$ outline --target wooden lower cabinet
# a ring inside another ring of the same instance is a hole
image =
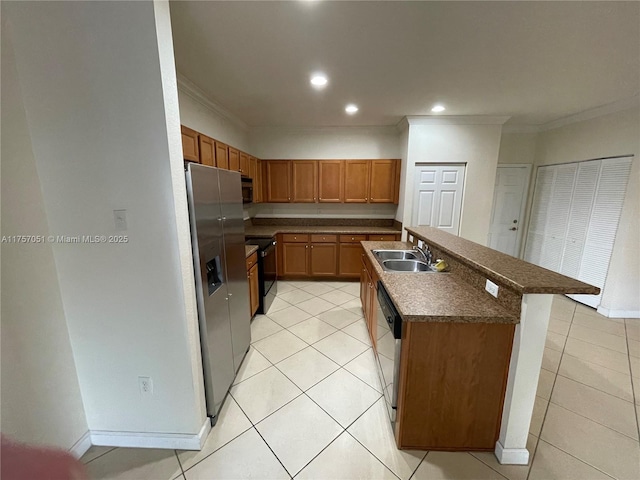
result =
[[[257,260],[257,253],[254,253],[246,259],[247,276],[249,285],[250,315],[252,318],[255,314],[259,305],[259,284]]]
[[[282,272],[283,276],[308,276],[308,251],[309,245],[306,243],[282,243],[282,262],[283,268]]]
[[[369,261],[367,255],[362,255],[361,267],[360,294],[363,312],[372,345],[375,351],[377,340],[377,284],[378,278]]]
[[[480,450],[493,451],[499,434],[515,324],[480,323],[406,322],[403,324],[396,432],[398,448],[434,450]]]
[[[367,240],[367,235],[340,235],[338,273],[339,276],[347,278],[359,278],[361,273],[363,249],[360,242]]]
[[[334,242],[335,243],[312,243],[310,246],[310,251],[309,274],[312,276],[329,276],[333,277],[337,275],[338,244]]]
[[[255,264],[250,270],[248,275],[249,279],[250,305],[250,316],[253,317],[258,309],[259,303],[259,287],[258,268]]]

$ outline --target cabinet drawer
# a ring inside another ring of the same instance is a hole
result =
[[[291,243],[298,242],[308,242],[309,240],[309,235],[307,234],[283,234],[282,237],[282,241],[285,242]]]
[[[249,270],[257,263],[257,252],[255,252],[252,254],[247,258],[246,259],[246,269]]]
[[[313,234],[315,235],[311,235],[311,242],[314,243],[333,243],[337,242],[337,235],[333,235]]]
[[[366,241],[367,239],[367,235],[340,235],[340,242],[343,243],[357,243],[361,241]]]
[[[372,234],[368,235],[368,240],[371,241],[395,241],[396,239],[396,235],[394,234]]]

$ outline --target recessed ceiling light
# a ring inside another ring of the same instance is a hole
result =
[[[358,112],[358,107],[354,104],[348,104],[345,108],[346,113],[350,114],[351,115],[356,114],[354,113]]]
[[[441,105],[436,105],[432,107],[431,111],[435,113],[437,113],[441,112],[445,110],[445,107]]]
[[[312,75],[310,82],[313,86],[317,88],[321,88],[327,85],[328,81],[327,77],[323,74],[316,74]]]

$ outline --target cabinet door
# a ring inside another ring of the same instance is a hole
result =
[[[241,174],[246,176],[250,176],[250,159],[249,155],[243,152],[239,152],[239,170]]]
[[[322,160],[318,162],[318,201],[325,203],[339,203],[344,201],[344,161],[338,160]]]
[[[229,145],[228,150],[228,155],[229,165],[228,169],[231,171],[240,171],[240,158],[239,151]]]
[[[216,141],[215,144],[215,155],[216,167],[223,169],[229,169],[228,156],[228,147],[226,144]]]
[[[292,275],[293,276],[308,276],[308,250],[309,245],[305,243],[283,243],[283,275],[286,276]]]
[[[364,259],[362,258],[360,265],[360,295],[361,303],[365,318],[366,320],[366,312],[365,310],[368,305],[367,299],[368,281],[368,276],[366,268],[364,264]]]
[[[211,138],[201,134],[199,136],[199,155],[201,164],[211,166],[215,166],[215,159],[214,142]]]
[[[254,203],[261,203],[264,197],[263,192],[264,185],[263,178],[264,178],[263,173],[263,167],[262,163],[263,163],[260,159],[256,159],[256,176],[254,179]]]
[[[288,161],[275,160],[277,161],[268,161],[266,170],[267,194],[267,202],[279,203],[290,202],[291,198],[290,185],[290,173],[291,163]]]
[[[295,160],[291,162],[292,182],[292,202],[297,203],[315,203],[317,196],[317,162],[312,160],[303,160],[299,161]]]
[[[344,186],[344,203],[367,203],[369,194],[369,174],[371,162],[358,160],[351,161],[347,160],[345,163]]]
[[[181,134],[182,140],[183,156],[184,160],[195,162],[199,162],[199,157],[198,134],[197,132],[185,126],[181,126]]]
[[[249,157],[249,171],[248,176],[253,179],[254,185],[254,189],[256,188],[257,174],[257,159],[254,157]],[[255,197],[255,193],[254,191],[254,195]]]
[[[395,201],[396,165],[396,160],[371,160],[369,203],[392,203]]]
[[[337,276],[337,258],[338,248],[336,243],[316,243],[311,245],[310,264],[309,272],[311,276]]]
[[[257,310],[259,305],[259,292],[258,273],[257,266],[255,263],[250,270],[248,275],[249,279],[250,307],[250,316],[253,317]]]
[[[363,249],[359,243],[340,243],[339,250],[339,276],[358,278],[361,272],[362,261],[361,261]]]

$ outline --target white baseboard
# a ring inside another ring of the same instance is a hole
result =
[[[597,312],[603,315],[610,318],[640,318],[640,311],[628,310],[614,310],[601,306],[597,306]]]
[[[92,445],[91,440],[91,435],[89,430],[69,449],[70,452],[75,458],[80,459],[89,449]]]
[[[99,446],[127,447],[140,448],[180,449],[183,450],[201,450],[208,435],[211,429],[210,419],[207,417],[198,434],[191,435],[187,434],[172,434],[132,432],[100,431],[93,430],[90,432],[91,444]]]
[[[494,453],[500,464],[515,465],[528,465],[529,459],[529,453],[526,448],[520,449],[516,449],[504,448],[500,442],[498,441],[496,445]]]

